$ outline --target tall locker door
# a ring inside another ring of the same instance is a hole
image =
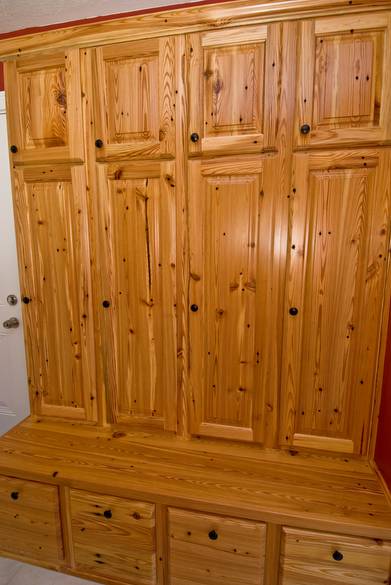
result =
[[[176,109],[176,40],[171,37],[161,39],[150,39],[101,48],[87,52],[86,61],[88,95],[92,103],[90,149],[94,199],[95,299],[100,352],[99,385],[104,394],[107,407],[106,418],[112,423],[129,422],[156,425],[167,430],[175,430],[177,425],[176,372],[176,196],[178,185],[175,156]]]
[[[82,165],[57,164],[41,166],[20,167],[14,172],[15,218],[16,222],[24,322],[27,356],[29,385],[34,413],[83,420],[96,420],[96,402],[95,373],[88,225],[85,172]]]
[[[298,56],[299,60],[297,101],[296,132],[295,141],[298,147],[339,145],[375,144],[379,142],[391,143],[391,87],[388,75],[388,67],[391,57],[391,14],[386,12],[340,16],[303,21],[300,25],[301,29]]]
[[[273,295],[274,265],[273,239],[275,226],[274,203],[275,194],[269,182],[266,187],[265,167],[274,164],[257,155],[190,162],[189,175],[189,223],[190,257],[189,291],[190,367],[190,416],[192,433],[238,440],[264,442],[265,419],[273,410],[268,394],[275,363],[268,358],[268,347],[274,343],[277,325],[270,317],[278,303],[278,295]]]
[[[189,113],[188,146],[190,156],[203,155],[257,153],[274,148],[275,140],[280,69],[279,24],[243,27],[188,35],[187,40]]]
[[[295,155],[290,234],[290,256],[287,278],[282,388],[281,444],[361,454],[366,454],[376,380],[376,372],[389,236],[391,200],[390,151],[386,149],[369,150],[317,152]]]

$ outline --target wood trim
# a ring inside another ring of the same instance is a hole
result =
[[[65,486],[59,486],[59,490],[60,512],[62,532],[64,553],[65,561],[67,565],[73,568],[75,567],[75,563],[73,545],[72,536],[71,519],[70,496],[70,489]]]
[[[193,6],[174,10],[135,15],[91,24],[91,23],[4,39],[0,43],[0,59],[5,60],[23,54],[63,47],[87,47],[144,38],[150,38],[215,29],[217,26],[221,29],[240,25],[265,23],[280,20],[299,20],[305,18],[363,12],[368,9],[373,10],[391,9],[391,0],[310,0],[265,0],[261,2],[254,0],[242,0],[235,2]]]
[[[370,465],[373,470],[377,476],[384,491],[386,497],[391,507],[391,490],[381,472],[375,461],[370,461]]]
[[[267,527],[266,548],[265,567],[264,585],[279,585],[280,569],[281,538],[282,534],[280,525],[268,524]]]

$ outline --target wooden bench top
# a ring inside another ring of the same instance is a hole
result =
[[[319,455],[294,451],[264,450],[256,446],[205,440],[186,440],[154,430],[98,428],[74,423],[62,423],[37,419],[27,419],[0,439],[0,474],[91,491],[190,509],[264,521],[296,527],[309,528],[378,538],[391,539],[391,506],[380,479],[367,461],[343,456]]]

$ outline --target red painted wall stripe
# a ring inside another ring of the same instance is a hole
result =
[[[4,71],[3,64],[4,63],[0,62],[0,91],[3,91],[4,89]]]
[[[390,315],[386,353],[381,407],[380,414],[375,460],[391,490],[391,315]]]

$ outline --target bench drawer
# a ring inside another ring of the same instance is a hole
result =
[[[71,489],[71,515],[73,543],[76,568],[80,573],[103,578],[109,578],[125,583],[152,585],[156,584],[155,521],[155,509],[154,505],[111,496],[99,495]]]
[[[217,585],[225,583],[232,585],[263,585],[266,528],[264,524],[237,519],[202,514],[173,509],[169,509],[170,560],[170,585]]]
[[[63,560],[63,552],[58,492],[57,488],[36,482],[21,480],[0,476],[0,552],[8,553],[25,558],[29,560],[57,565]]]
[[[282,578],[281,585],[304,585],[318,583],[324,585],[383,585],[389,583],[390,575],[391,548],[390,543],[371,539],[350,537],[324,533],[319,533],[287,528],[283,528],[283,535],[281,565]]]

